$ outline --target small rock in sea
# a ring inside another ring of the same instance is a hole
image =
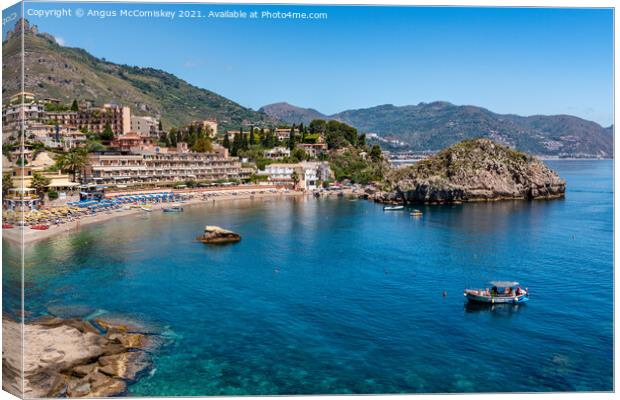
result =
[[[204,230],[204,234],[196,238],[203,243],[208,244],[222,244],[239,242],[241,239],[240,235],[234,232],[215,226],[211,226],[207,225]]]

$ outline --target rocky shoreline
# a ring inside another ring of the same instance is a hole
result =
[[[139,328],[98,320],[93,323],[77,319],[64,320],[56,317],[46,317],[23,325],[24,342],[23,365],[24,370],[23,389],[20,371],[22,366],[21,341],[21,324],[3,315],[3,389],[19,397],[102,397],[117,396],[126,393],[127,385],[135,381],[151,370],[152,364],[149,352],[157,342],[152,335],[140,332]]]
[[[457,204],[467,202],[511,200],[555,199],[564,197],[566,182],[540,161],[528,155],[498,144],[488,139],[475,139],[458,143],[442,151],[436,155],[423,160],[412,166],[394,170],[387,178],[387,190],[370,193],[369,197],[377,202],[391,204]]]

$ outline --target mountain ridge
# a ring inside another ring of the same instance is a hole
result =
[[[514,114],[499,114],[478,106],[468,105],[457,105],[444,101],[401,106],[386,104],[360,109],[352,109],[329,115],[324,114],[315,109],[299,107],[283,102],[267,105],[255,111],[216,93],[193,85],[163,70],[115,63],[95,56],[83,49],[60,46],[51,34],[38,32],[35,26],[26,25],[24,36],[26,69],[24,78],[25,90],[35,93],[40,98],[49,97],[58,98],[69,104],[74,99],[91,101],[96,104],[112,102],[130,106],[133,114],[160,116],[165,128],[187,124],[195,120],[217,118],[221,131],[236,129],[244,125],[267,127],[288,123],[308,123],[313,119],[334,119],[352,126],[364,133],[378,133],[388,149],[420,151],[445,148],[459,141],[479,137],[485,137],[520,150],[542,155],[604,157],[613,157],[613,125],[605,128],[594,122],[570,115],[545,115],[521,116]],[[21,49],[19,35],[10,35],[3,43],[3,101],[20,91]]]
[[[288,123],[292,123],[297,124],[302,123],[307,125],[314,119],[322,119],[329,118],[329,116],[318,111],[312,108],[306,108],[295,106],[287,102],[277,102],[259,108],[258,111],[272,116],[279,115],[277,118]]]
[[[613,126],[603,127],[595,122],[567,114],[522,116],[515,114],[499,114],[482,107],[471,105],[456,105],[446,101],[435,101],[428,103],[422,102],[415,105],[396,106],[392,104],[384,104],[366,108],[346,110],[332,115],[321,114],[327,119],[334,119],[349,124],[366,133],[374,133],[406,143],[408,150],[420,151],[425,150],[438,150],[449,146],[461,140],[485,137],[521,150],[544,155],[612,157],[613,153]],[[292,105],[280,106],[284,103],[277,103],[279,107],[264,106],[260,109],[274,118],[278,118],[289,123],[297,123],[307,116],[306,109]],[[286,109],[288,113],[277,113],[280,108]]]

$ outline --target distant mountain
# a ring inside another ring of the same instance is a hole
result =
[[[24,36],[25,62],[25,90],[34,93],[40,98],[49,97],[57,98],[69,103],[74,99],[93,100],[97,105],[112,102],[130,106],[133,113],[140,115],[160,115],[165,127],[176,126],[200,119],[216,118],[223,129],[238,129],[241,124],[271,125],[275,121],[265,114],[249,109],[211,91],[196,87],[169,73],[157,69],[117,64],[96,57],[81,49],[59,46],[51,35],[38,33],[35,27],[28,27]],[[3,59],[3,85],[2,94],[4,101],[20,90],[20,35],[12,35],[2,43]]]
[[[313,119],[324,119],[328,118],[327,116],[314,109],[297,107],[285,102],[279,102],[281,103],[276,103],[265,106],[259,109],[259,112],[262,112],[272,117],[290,124],[298,124],[302,123],[308,125]]]
[[[485,137],[520,150],[542,155],[613,157],[613,126],[605,128],[593,122],[569,115],[535,116],[501,115],[478,106],[459,106],[444,101],[405,106],[384,105],[363,109],[349,110],[329,116],[324,115],[318,118],[335,119],[353,126],[362,132],[379,134],[383,138],[397,143],[402,141],[408,150],[418,151],[442,149],[463,140],[479,137]],[[296,107],[287,104],[286,107],[275,107],[275,111],[270,110],[271,105],[262,108],[268,114],[289,122],[301,120],[320,113],[315,110]]]
[[[96,104],[112,102],[130,106],[134,114],[160,116],[165,127],[178,126],[199,119],[216,118],[222,130],[237,129],[242,125],[273,126],[284,121],[290,123],[308,123],[314,118],[334,119],[347,123],[366,133],[376,133],[400,148],[402,141],[409,150],[439,150],[462,140],[482,136],[527,152],[544,155],[593,156],[611,157],[613,153],[613,127],[604,128],[593,122],[567,115],[527,117],[497,114],[483,108],[474,106],[459,106],[444,102],[423,103],[407,106],[383,105],[365,109],[349,110],[328,117],[316,110],[297,107],[286,103],[271,104],[256,111],[242,106],[214,92],[194,86],[171,74],[157,69],[116,64],[96,57],[81,49],[59,46],[51,35],[38,33],[35,27],[28,27],[24,35],[25,89],[40,98],[49,97],[58,98],[68,103],[74,99],[91,100]],[[20,90],[21,54],[21,41],[19,35],[9,35],[2,45],[3,57],[3,81],[2,96],[5,101]]]

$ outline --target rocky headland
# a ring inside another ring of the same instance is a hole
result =
[[[450,204],[479,201],[549,199],[560,198],[564,196],[566,184],[557,174],[536,158],[486,139],[474,139],[460,142],[411,166],[393,170],[386,177],[386,190],[373,194],[373,199],[378,202],[400,204]]]
[[[98,397],[117,396],[126,393],[127,384],[135,381],[151,369],[151,361],[148,351],[155,343],[149,335],[137,332],[134,328],[125,325],[108,323],[102,320],[96,320],[95,325],[87,321],[75,319],[65,320],[54,317],[43,318],[23,325],[24,345],[22,360],[21,341],[22,329],[19,323],[7,317],[3,317],[3,389],[20,397],[29,398],[54,397]],[[23,389],[21,375],[22,361],[24,374],[23,379]]]

